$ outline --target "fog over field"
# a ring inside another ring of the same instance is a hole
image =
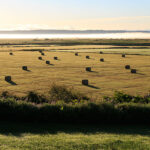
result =
[[[55,39],[70,38],[68,39],[75,38],[97,38],[102,39],[100,38],[113,39],[146,39],[150,38],[150,31],[148,30],[127,30],[14,30],[11,31],[0,31],[0,38],[3,39],[24,39],[41,38],[39,39],[46,38]]]

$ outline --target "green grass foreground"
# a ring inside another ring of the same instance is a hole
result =
[[[149,127],[145,126],[102,126],[94,125],[96,126],[80,125],[58,124],[50,124],[24,123],[20,123],[0,122],[0,150],[14,150],[18,149],[33,150],[33,149],[40,150],[93,150],[139,150],[150,150],[150,131]]]

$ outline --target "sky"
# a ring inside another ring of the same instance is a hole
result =
[[[42,29],[69,29],[84,30],[88,29],[95,30],[97,29],[102,30],[150,30],[150,0],[0,0],[0,30],[19,30]]]

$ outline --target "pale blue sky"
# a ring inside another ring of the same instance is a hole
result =
[[[138,29],[143,30],[150,29],[150,0],[0,0],[0,17],[1,21],[0,25],[0,29],[36,29],[41,28],[45,29],[49,28],[64,29]]]

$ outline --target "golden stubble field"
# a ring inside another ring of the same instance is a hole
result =
[[[38,57],[42,55],[37,51],[34,52],[16,51],[13,56],[9,55],[9,52],[0,52],[0,91],[8,91],[13,94],[20,96],[24,95],[29,91],[36,91],[40,93],[47,93],[51,85],[55,83],[56,84],[64,85],[86,94],[91,97],[96,98],[100,98],[104,96],[108,96],[112,95],[116,91],[123,91],[130,94],[139,94],[143,95],[147,94],[150,90],[150,56],[132,55],[127,55],[126,58],[122,58],[120,54],[101,54],[93,52],[94,53],[84,53],[86,52],[79,53],[79,56],[75,56],[73,52],[45,52],[45,56],[42,56],[44,60],[38,60]],[[129,69],[127,70],[123,67],[126,65],[131,65],[131,68],[137,69],[137,74],[131,74]],[[17,84],[15,85],[8,83],[4,80],[4,76],[12,76],[12,81]],[[90,86],[84,86],[80,83],[82,79],[88,79]],[[92,72],[86,72],[84,67],[92,67]],[[29,71],[23,71],[21,66],[28,66]],[[44,62],[47,60],[51,61],[51,65],[48,65]],[[56,56],[60,59],[58,60],[54,60],[53,57]],[[100,62],[99,59],[104,58],[105,62]],[[90,59],[85,58],[86,55],[90,55]]]

